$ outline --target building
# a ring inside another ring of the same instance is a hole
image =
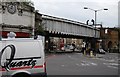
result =
[[[3,38],[6,38],[7,37],[7,33],[9,33],[11,31],[16,33],[16,37],[19,37],[26,38],[31,36],[35,34],[34,33],[33,30],[34,32],[35,18],[35,8],[25,3],[21,2],[1,2],[0,5],[0,16],[1,20],[0,21],[0,25],[2,32],[2,34],[1,32]]]
[[[40,14],[38,10],[36,10],[35,15],[35,26],[34,31],[35,29],[34,33],[35,31],[35,35],[45,35],[43,34],[44,32],[44,31],[42,23],[42,14]]]
[[[119,46],[118,48],[119,44],[119,28],[102,28],[100,29],[101,33],[100,31],[101,34],[100,34],[102,41],[102,48],[108,51],[109,52],[118,52]]]

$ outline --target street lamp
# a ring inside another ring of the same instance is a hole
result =
[[[84,9],[88,9],[94,11],[95,13],[95,20],[94,18],[95,22],[95,28],[96,30],[96,26],[97,16],[97,12],[100,11],[105,10],[109,10],[105,8],[103,9],[99,9],[97,10],[86,7],[84,7]],[[95,39],[96,37],[96,31],[95,33]]]
[[[94,11],[95,13],[95,28],[96,26],[96,22],[97,16],[97,12],[103,10],[109,10],[105,8],[103,9],[99,9],[97,10],[86,7],[84,7],[84,9],[88,9]]]
[[[105,8],[103,9],[99,9],[95,10],[97,9],[93,9],[86,7],[84,7],[84,9],[88,9],[94,11],[95,13],[95,20],[94,18],[95,22],[95,25],[94,23],[95,27],[95,38],[97,38],[96,35],[96,25],[97,21],[96,23],[97,19],[97,12],[100,11],[105,10],[109,10]],[[95,42],[95,51],[96,49],[96,40]]]

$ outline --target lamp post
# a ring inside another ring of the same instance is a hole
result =
[[[0,42],[2,39],[2,25],[0,23]]]
[[[95,27],[95,39],[96,37],[96,27],[97,21],[96,23],[97,19],[97,12],[100,11],[105,10],[109,10],[105,8],[103,9],[99,9],[97,10],[86,7],[84,7],[84,9],[88,9],[94,11],[95,13],[95,20],[94,18],[95,24],[94,23]]]
[[[93,9],[86,7],[84,7],[84,9],[88,9],[94,11],[95,13],[94,12],[95,16],[94,21],[95,22],[94,27],[95,25],[95,36],[93,37],[97,38],[96,35],[96,31],[97,19],[97,12],[100,11],[105,10],[109,10],[105,8],[103,9],[99,9],[95,10],[97,9]],[[96,41],[95,39],[94,45],[95,45],[94,49],[96,50]]]

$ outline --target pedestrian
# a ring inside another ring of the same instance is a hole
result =
[[[75,42],[73,43],[72,44],[73,49],[72,49],[74,53],[76,47],[75,44]]]
[[[86,48],[86,44],[87,43],[83,42],[82,47],[82,51],[83,55]]]

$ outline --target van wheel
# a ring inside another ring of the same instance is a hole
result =
[[[28,74],[24,73],[18,73],[20,74],[16,74],[13,76],[11,77],[32,77]]]

